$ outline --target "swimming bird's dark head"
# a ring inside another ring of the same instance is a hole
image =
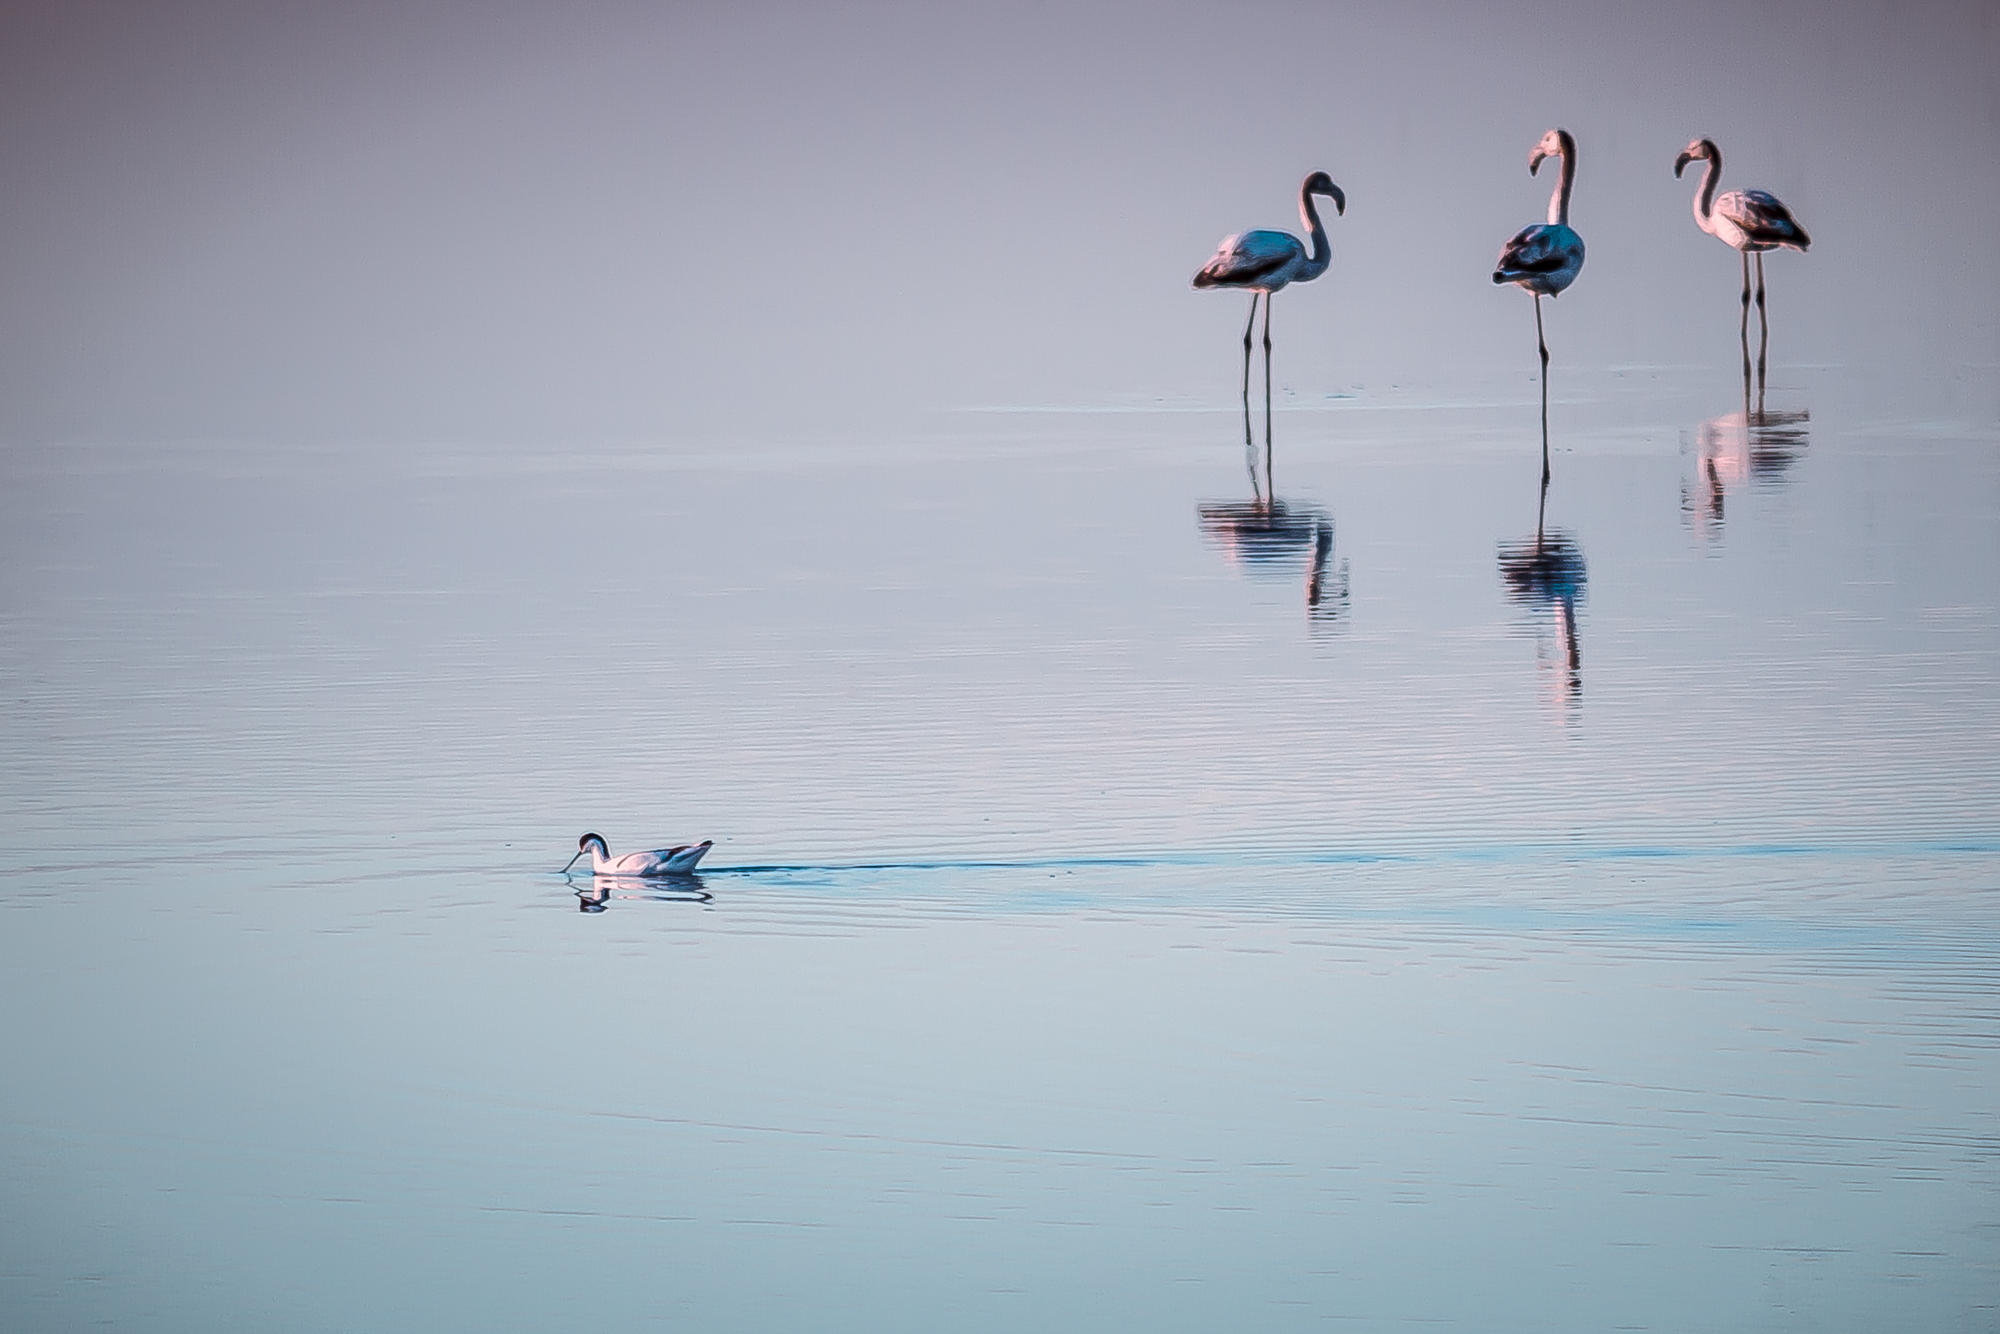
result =
[[[1315,171],[1304,183],[1304,193],[1320,195],[1332,199],[1337,213],[1344,215],[1345,197],[1342,191],[1324,171]]]
[[[594,844],[599,851],[599,856],[608,856],[608,847],[601,836],[595,833],[587,832],[578,839],[578,851],[564,867],[562,873],[566,874],[584,852],[589,850]]]
[[[1712,140],[1705,138],[1697,138],[1691,142],[1677,158],[1675,164],[1675,175],[1677,180],[1692,161],[1710,161],[1719,159],[1719,151]]]

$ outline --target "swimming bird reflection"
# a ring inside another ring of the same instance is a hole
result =
[[[710,903],[714,897],[706,890],[703,876],[691,873],[666,877],[651,881],[638,881],[629,877],[592,875],[588,883],[575,888],[579,911],[586,913],[603,913],[614,899],[668,902]]]
[[[1747,482],[1759,486],[1779,486],[1788,481],[1790,470],[1809,449],[1809,409],[1767,409],[1761,385],[1753,400],[1747,379],[1743,409],[1702,422],[1696,433],[1696,477],[1693,483],[1683,482],[1682,509],[1702,536],[1713,539],[1721,536],[1727,492]]]
[[[1545,473],[1541,485],[1536,532],[1532,539],[1500,546],[1498,562],[1508,599],[1535,615],[1538,665],[1558,684],[1558,694],[1573,708],[1580,700],[1582,683],[1576,607],[1585,597],[1587,574],[1583,552],[1571,533],[1545,527],[1549,479]]]
[[[1245,404],[1245,457],[1253,492],[1252,500],[1200,501],[1196,509],[1202,532],[1250,577],[1294,577],[1302,567],[1305,572],[1305,596],[1309,620],[1316,625],[1331,625],[1341,620],[1349,603],[1349,573],[1346,559],[1333,566],[1334,522],[1332,515],[1322,507],[1287,501],[1275,495],[1270,441],[1267,436],[1261,475]]]

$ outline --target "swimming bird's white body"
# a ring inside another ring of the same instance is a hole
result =
[[[586,832],[579,840],[577,855],[572,857],[570,866],[586,851],[590,852],[593,872],[598,875],[644,878],[690,874],[713,844],[711,840],[664,849],[631,852],[615,858],[609,855],[608,846],[600,835]]]

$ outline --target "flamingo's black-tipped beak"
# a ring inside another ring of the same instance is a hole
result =
[[[1694,160],[1690,153],[1684,151],[1676,158],[1674,172],[1675,176],[1678,180],[1689,163]]]
[[[581,855],[582,849],[580,848],[572,857],[560,873],[567,873],[570,868]]]
[[[1345,196],[1338,186],[1333,186],[1328,193],[1334,203],[1337,214],[1344,215],[1345,203]]]

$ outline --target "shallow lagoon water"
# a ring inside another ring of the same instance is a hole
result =
[[[944,413],[901,435],[689,449],[335,449],[274,459],[258,447],[48,447],[8,455],[5,958],[5,1302],[26,1328],[970,1328],[1984,1329],[1993,1323],[2000,1234],[1992,1107],[2000,1104],[2000,765],[1995,764],[2000,455],[1979,386],[1875,384],[1842,369],[1780,374],[1769,399],[1790,435],[1758,445],[1730,374],[1664,366],[1575,374],[1555,398],[1554,482],[1541,496],[1532,382],[1369,390],[1281,406],[1270,465],[1307,538],[1228,530],[1265,482],[1232,404],[1164,401]],[[612,841],[717,839],[698,880],[652,889],[554,875],[586,826]],[[1508,577],[1539,521],[1574,551],[1555,585]]]
[[[96,6],[71,0],[0,15],[0,1327],[12,1331],[1345,1329],[1991,1331],[2000,1317],[2000,443],[1996,23],[1980,5],[1380,6],[793,7],[676,5]],[[1293,223],[1296,182],[1320,168],[1348,192],[1326,276],[1277,300],[1274,441],[1247,444],[1237,388],[1243,299],[1185,287],[1224,232]],[[1774,189],[1813,230],[1813,253],[1771,258],[1772,377],[1760,402],[1737,379],[1736,257],[1694,227],[1672,157],[1696,133],[1725,145],[1725,186]],[[1551,123],[1577,134],[1587,270],[1549,315],[1553,480],[1543,491],[1529,302],[1486,281],[1498,244],[1545,208],[1526,153]],[[588,828],[616,849],[715,838],[700,878],[647,889],[555,874]]]

